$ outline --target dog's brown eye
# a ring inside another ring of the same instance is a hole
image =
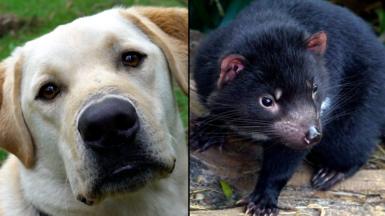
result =
[[[145,57],[144,55],[137,52],[126,52],[122,54],[121,59],[122,63],[124,66],[135,67],[139,66],[142,62],[143,58]]]
[[[40,88],[37,98],[39,99],[46,100],[51,100],[55,98],[60,92],[60,90],[58,86],[53,83],[48,83],[44,85]]]

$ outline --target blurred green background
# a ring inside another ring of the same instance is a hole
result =
[[[204,32],[209,31],[219,26],[224,25],[233,19],[238,13],[242,9],[249,4],[253,0],[192,0],[190,3],[190,28]],[[329,0],[332,2],[346,7],[352,10],[357,14],[369,22],[374,29],[381,37],[382,41],[384,41],[385,23],[385,12],[384,7],[385,1],[381,0]]]
[[[28,0],[0,0],[0,60],[8,57],[14,48],[23,44],[28,41],[53,30],[57,26],[71,21],[81,16],[90,15],[115,6],[147,5],[160,6],[172,6],[187,7],[187,0]],[[178,106],[182,113],[181,115],[185,126],[187,126],[187,104],[187,97],[177,89],[176,92]],[[6,153],[0,150],[0,162],[5,159]]]

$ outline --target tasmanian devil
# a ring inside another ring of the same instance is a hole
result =
[[[222,145],[228,131],[262,144],[263,148],[263,163],[258,182],[253,191],[246,200],[247,214],[254,215],[278,214],[277,202],[280,192],[302,160],[307,156],[316,167],[311,183],[314,188],[320,190],[327,190],[338,182],[353,175],[366,161],[375,148],[385,124],[385,50],[369,26],[361,19],[348,10],[325,1],[313,0],[257,0],[241,12],[237,18],[226,26],[218,29],[209,34],[201,44],[194,61],[193,76],[200,99],[209,112],[206,116],[199,118],[192,130],[191,143],[193,148],[203,150],[215,145]]]

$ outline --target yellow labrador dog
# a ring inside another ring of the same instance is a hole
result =
[[[172,76],[183,90],[187,92],[187,10],[175,8],[132,7],[128,9],[116,8],[88,17],[80,18],[68,24],[60,26],[53,31],[16,49],[11,56],[0,64],[0,147],[13,154],[0,169],[0,215],[28,216],[33,215],[93,215],[130,216],[155,215],[176,216],[187,215],[187,149],[185,137],[173,94]]]

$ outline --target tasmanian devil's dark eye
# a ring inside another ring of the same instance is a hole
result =
[[[316,93],[318,89],[318,88],[317,84],[313,84],[313,91],[312,89],[313,93]]]
[[[58,86],[56,84],[52,83],[47,83],[41,87],[37,96],[38,99],[47,100],[51,100],[55,98],[60,92],[60,90]]]
[[[142,62],[143,58],[145,57],[144,55],[137,52],[126,52],[121,55],[121,61],[124,66],[135,67],[139,66]]]
[[[268,107],[272,106],[273,104],[273,99],[269,97],[265,96],[266,97],[262,97],[260,100],[262,101],[260,101],[263,106]]]

